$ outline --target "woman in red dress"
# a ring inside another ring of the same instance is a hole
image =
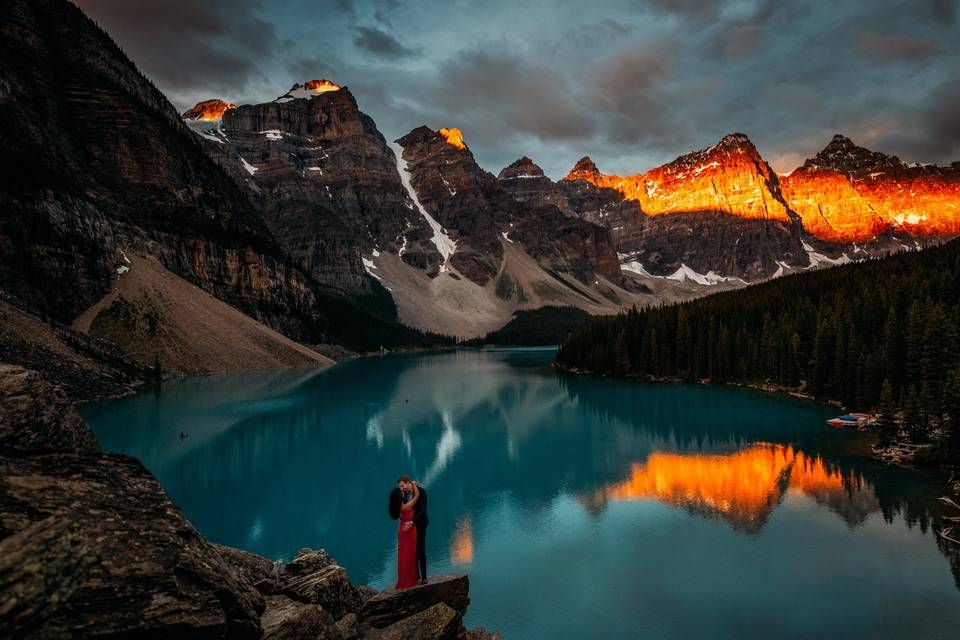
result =
[[[416,553],[417,539],[417,531],[413,522],[414,514],[413,508],[419,497],[419,488],[414,484],[413,489],[413,496],[405,503],[403,492],[398,488],[393,489],[390,495],[389,508],[390,516],[400,521],[398,532],[398,578],[395,589],[404,589],[415,586],[418,582],[417,559]]]

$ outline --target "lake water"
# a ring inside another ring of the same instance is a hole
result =
[[[400,474],[411,474],[429,489],[428,555],[431,573],[470,573],[472,602],[465,622],[502,631],[506,639],[661,638],[850,638],[960,638],[960,595],[949,561],[931,529],[940,487],[920,473],[881,465],[853,454],[863,436],[828,428],[823,421],[836,412],[823,405],[744,389],[643,383],[562,376],[549,367],[553,351],[515,350],[388,356],[346,362],[324,371],[253,372],[172,381],[129,398],[83,408],[104,450],[135,454],[156,476],[192,522],[208,539],[288,561],[300,547],[326,548],[356,581],[384,589],[395,579],[396,525],[386,515],[387,495]]]

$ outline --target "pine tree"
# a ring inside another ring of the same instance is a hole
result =
[[[912,442],[918,444],[927,441],[928,432],[918,392],[915,385],[911,385],[905,397],[903,408],[903,425]]]
[[[886,446],[894,442],[898,436],[899,428],[896,419],[896,407],[893,395],[892,387],[889,381],[885,379],[883,383],[880,396],[879,419],[878,429],[879,445]]]
[[[946,431],[946,445],[954,460],[960,459],[960,369],[954,369],[947,374],[943,391],[943,407]]]

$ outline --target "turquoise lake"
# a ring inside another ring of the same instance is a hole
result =
[[[383,589],[395,580],[396,523],[387,517],[387,494],[401,473],[416,477],[429,489],[428,555],[431,573],[469,573],[472,600],[465,624],[500,630],[506,639],[735,638],[957,638],[960,631],[960,595],[947,550],[934,535],[941,486],[920,472],[885,466],[860,456],[863,435],[831,429],[823,422],[837,411],[821,404],[743,389],[570,377],[551,369],[552,350],[506,350],[387,356],[348,361],[326,370],[261,371],[174,380],[124,399],[83,407],[104,450],[138,456],[207,539],[287,561],[302,547],[326,548],[357,582]]]

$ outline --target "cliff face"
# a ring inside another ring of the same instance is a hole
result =
[[[557,186],[572,209],[583,218],[602,224],[610,230],[617,252],[629,262],[637,262],[651,275],[685,278],[686,268],[710,278],[734,278],[749,281],[764,279],[782,270],[781,264],[802,269],[810,263],[802,244],[799,224],[784,202],[776,176],[747,138],[741,134],[730,134],[712,147],[687,154],[645,173],[625,177],[603,174],[589,157],[582,158]]]
[[[246,197],[206,155],[167,100],[140,74],[114,43],[73,5],[59,0],[15,0],[6,4],[0,44],[0,73],[5,79],[5,99],[0,102],[0,153],[16,160],[0,176],[0,284],[36,313],[67,322],[107,293],[128,248],[153,255],[170,270],[221,299],[286,332],[305,338],[315,333],[319,319],[309,281],[285,260],[281,248]]]
[[[503,199],[495,178],[479,167],[458,132],[452,144],[441,134],[426,127],[420,127],[396,141],[402,148],[402,157],[410,174],[410,182],[420,203],[456,244],[455,250],[449,259],[450,265],[467,278],[482,285],[495,276],[499,268],[503,253],[497,230],[497,218],[509,217],[509,211],[498,210],[497,201]],[[508,209],[513,207],[513,201],[502,202]]]
[[[542,169],[529,158],[524,156],[501,170],[497,177],[500,187],[519,202],[536,206],[554,205],[567,215],[573,216],[577,215],[568,203],[564,193],[543,173]]]
[[[595,272],[617,284],[623,280],[608,232],[603,227],[564,213],[559,206],[569,209],[555,190],[546,190],[550,182],[532,161],[524,158],[503,170],[499,179],[480,168],[458,130],[454,137],[420,127],[398,141],[411,175],[411,183],[421,204],[450,235],[457,245],[449,262],[466,277],[482,286],[498,273],[503,254],[503,242],[520,242],[528,254],[549,269],[569,273],[581,282],[590,283]],[[523,187],[529,180],[533,189]]]
[[[225,112],[221,121],[201,132],[206,149],[240,185],[249,190],[271,230],[295,259],[319,281],[354,294],[369,294],[376,282],[365,273],[361,256],[376,250],[398,251],[409,219],[416,224],[406,192],[399,180],[394,156],[372,120],[360,111],[351,92],[324,79],[294,86],[287,94],[270,103],[242,106]]]
[[[771,220],[789,223],[791,218],[780,195],[776,176],[746,136],[734,133],[725,137],[717,144],[709,148],[684,155],[671,162],[644,173],[625,177],[602,174],[589,158],[583,158],[563,180],[584,180],[598,187],[616,190],[625,198],[636,201],[647,216],[697,212],[715,212],[743,218]]]
[[[913,236],[950,236],[960,233],[960,167],[905,163],[898,158],[859,147],[846,137],[837,135],[822,151],[788,175],[779,177],[784,196],[790,207],[800,215],[805,229],[824,240],[862,242],[884,232],[909,234]]]

